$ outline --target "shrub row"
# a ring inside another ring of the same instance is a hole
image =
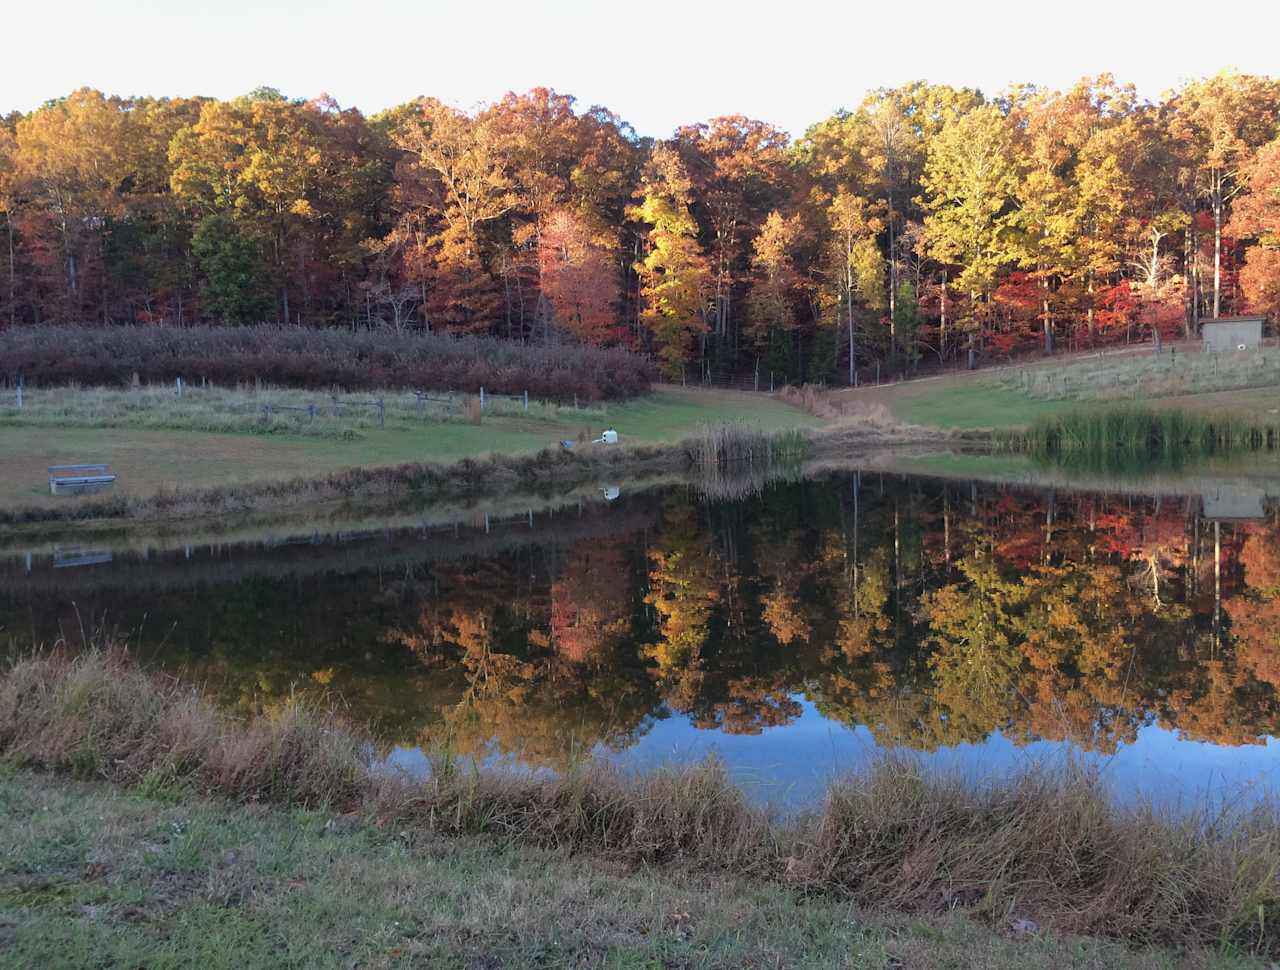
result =
[[[529,345],[489,338],[377,331],[317,330],[267,325],[247,327],[195,327],[191,328],[48,326],[12,328],[0,333],[0,375],[36,384],[122,385],[136,377],[143,382],[208,381],[225,385],[256,382],[287,387],[358,390],[381,388],[408,388],[505,394],[523,394],[554,400],[624,399],[647,391],[658,374],[651,360],[625,350],[577,345]]]

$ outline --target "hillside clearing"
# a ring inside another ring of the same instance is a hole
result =
[[[1235,356],[1180,352],[1175,359],[1167,353],[1158,358],[1151,354],[1065,360],[1056,364],[1051,360],[998,371],[955,372],[940,377],[830,392],[831,403],[846,410],[882,407],[905,423],[952,430],[1013,429],[1025,427],[1035,420],[1085,408],[1106,408],[1120,404],[1141,404],[1148,407],[1264,418],[1280,414],[1280,356],[1269,350]]]

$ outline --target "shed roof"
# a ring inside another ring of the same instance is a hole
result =
[[[1219,324],[1231,324],[1242,323],[1265,322],[1266,316],[1261,315],[1256,315],[1221,317],[1214,319],[1201,321],[1202,328]]]

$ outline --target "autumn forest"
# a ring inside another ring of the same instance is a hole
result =
[[[416,329],[539,343],[568,340],[652,354],[669,376],[739,375],[764,366],[792,381],[843,383],[878,363],[896,369],[1193,333],[1199,319],[1244,312],[1280,313],[1280,81],[1228,73],[1192,82],[1152,103],[1108,76],[1086,79],[1065,92],[1020,85],[997,96],[923,82],[873,92],[794,137],[763,122],[735,114],[681,127],[665,140],[640,136],[611,111],[541,87],[467,113],[428,97],[367,117],[324,96],[303,102],[264,88],[234,100],[115,97],[86,88],[0,122],[0,323],[163,324],[278,322],[313,327]]]

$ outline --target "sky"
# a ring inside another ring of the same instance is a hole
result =
[[[795,136],[839,107],[854,107],[869,89],[922,79],[998,93],[1013,81],[1061,89],[1084,75],[1111,72],[1152,100],[1186,80],[1228,69],[1280,75],[1280,1],[1234,0],[1216,17],[1214,5],[1176,0],[1021,0],[931,0],[860,2],[673,0],[522,2],[503,0],[256,0],[62,0],[56,4],[23,2],[5,15],[5,30],[13,32],[0,62],[0,113],[29,109],[84,85],[112,94],[233,97],[265,84],[302,99],[325,93],[368,114],[425,94],[468,109],[540,84],[576,96],[581,107],[604,104],[644,134],[663,138],[679,125],[737,112],[773,123]]]

